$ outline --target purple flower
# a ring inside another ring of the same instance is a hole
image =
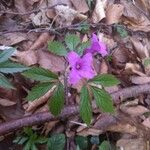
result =
[[[83,57],[81,57],[75,52],[72,51],[68,53],[67,58],[69,63],[71,67],[71,70],[69,76],[69,83],[75,85],[79,80],[83,78],[90,79],[94,77],[96,75],[92,67],[93,57],[92,59],[92,54],[90,53],[85,54]]]
[[[86,49],[86,53],[93,53],[91,54],[97,53],[101,54],[103,57],[107,55],[108,53],[106,49],[106,46],[103,42],[99,41],[99,40],[96,34],[93,33],[92,35],[91,42],[91,46],[90,47]]]

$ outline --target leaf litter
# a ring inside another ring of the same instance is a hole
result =
[[[89,0],[64,0],[66,1],[56,0],[49,1],[43,0],[37,0],[25,1],[21,0],[8,4],[4,2],[0,2],[0,42],[1,46],[14,46],[17,50],[10,59],[28,66],[39,66],[52,71],[58,74],[63,78],[63,74],[66,69],[66,60],[63,56],[58,56],[48,51],[48,41],[64,41],[65,34],[72,33],[81,38],[86,36],[86,41],[91,38],[92,33],[97,34],[97,40],[104,42],[107,48],[108,56],[102,57],[94,54],[94,68],[97,74],[112,73],[122,81],[120,85],[104,88],[110,93],[114,93],[128,87],[149,84],[150,66],[150,47],[149,40],[150,18],[149,14],[150,10],[150,4],[148,0],[131,1],[125,0],[116,1],[100,0],[92,1],[89,6]],[[141,94],[141,92],[138,96],[129,98],[120,104],[116,104],[116,108],[117,114],[114,115],[104,114],[100,110],[93,106],[92,112],[93,116],[90,127],[85,126],[78,114],[74,114],[69,118],[61,120],[57,119],[39,126],[35,125],[32,129],[44,135],[48,135],[54,133],[64,133],[69,140],[66,145],[66,149],[74,149],[81,146],[73,140],[78,136],[85,136],[89,139],[98,135],[98,138],[107,140],[111,145],[115,143],[115,146],[121,149],[134,150],[138,149],[140,150],[149,149],[150,125],[149,117],[150,107],[150,93]],[[26,79],[15,74],[11,75],[7,74],[7,77],[12,80],[13,85],[18,85],[15,90],[9,90],[0,87],[0,104],[1,109],[0,114],[4,121],[15,119],[25,116],[31,115],[40,112],[48,111],[48,100],[51,95],[51,90],[37,100],[29,103],[25,98],[30,90],[36,83],[32,80]],[[69,100],[69,104],[77,105],[81,102],[78,97],[85,80],[81,80],[76,86],[68,90]],[[101,144],[93,146],[89,141],[87,149],[98,149]],[[10,147],[15,148],[14,143]],[[88,93],[91,98],[92,93]],[[8,139],[9,135],[4,138]],[[7,143],[3,142],[6,147]],[[43,145],[44,149],[47,145]]]

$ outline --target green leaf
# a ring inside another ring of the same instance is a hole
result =
[[[22,137],[18,142],[17,144],[21,145],[25,143],[28,139],[28,137]]]
[[[0,54],[0,63],[7,61],[11,56],[15,50],[14,48],[10,48],[5,50],[1,53]]]
[[[88,41],[81,43],[81,45],[79,45],[79,46],[76,51],[77,51],[77,53],[81,56],[82,56],[84,51],[88,46],[89,48],[90,42]]]
[[[57,134],[53,135],[50,139],[49,137],[48,142],[47,144],[48,146],[48,150],[63,150],[65,145],[66,140],[65,139],[65,135],[63,134]]]
[[[35,144],[32,144],[31,150],[38,150]]]
[[[62,84],[60,83],[56,88],[53,93],[53,94],[50,99],[49,102],[49,109],[52,114],[56,116],[59,115],[64,105],[64,88]]]
[[[32,101],[39,98],[48,92],[48,91],[55,85],[49,82],[46,83],[40,83],[33,87],[30,92],[29,92],[27,97],[26,98],[27,100]]]
[[[90,102],[90,97],[88,89],[84,86],[83,86],[81,90],[80,101],[80,107],[79,105],[80,109],[79,107],[80,111],[80,115],[83,121],[88,125],[91,123],[92,115],[92,110]]]
[[[98,75],[91,80],[89,81],[94,83],[96,84],[99,84],[105,87],[113,86],[119,84],[120,82],[114,75],[108,74],[100,74],[102,75]]]
[[[45,137],[39,136],[41,137],[38,137],[35,143],[43,144],[47,142],[48,139]]]
[[[96,101],[96,105],[104,112],[108,112],[113,113],[114,112],[114,108],[112,98],[111,97],[105,90],[94,87],[91,87],[91,89],[93,93],[94,97]]]
[[[108,141],[103,141],[99,147],[99,150],[110,150],[110,145]]]
[[[2,87],[10,89],[14,89],[14,88],[11,84],[7,79],[6,77],[1,74],[0,75],[0,87]]]
[[[75,50],[77,46],[80,42],[80,38],[74,34],[67,34],[65,38],[65,42],[67,46],[69,49],[70,50]]]
[[[52,72],[43,68],[34,67],[30,69],[23,72],[22,75],[23,75],[28,78],[38,81],[44,82],[48,82],[49,81],[50,82],[52,80],[58,79],[58,76]]]
[[[62,56],[66,56],[67,55],[67,51],[62,43],[57,41],[53,41],[48,43],[48,47],[49,51],[57,55]]]
[[[143,62],[144,66],[146,67],[150,66],[150,58],[145,58]]]
[[[11,61],[8,61],[0,63],[0,72],[5,73],[14,73],[21,72],[25,70],[29,69],[29,68],[17,63],[9,62]]]
[[[117,25],[116,28],[116,30],[122,38],[124,38],[128,36],[128,33],[123,26]]]
[[[88,138],[86,137],[81,136],[77,136],[75,139],[77,145],[79,145],[79,148],[83,150],[86,149],[87,149],[88,145]]]

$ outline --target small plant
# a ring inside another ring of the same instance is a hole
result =
[[[114,113],[115,112],[111,96],[105,91],[105,87],[116,85],[120,83],[113,75],[109,74],[105,74],[97,75],[93,67],[93,55],[97,54],[101,54],[102,57],[108,55],[107,49],[104,43],[98,40],[96,34],[92,34],[92,37],[90,43],[89,41],[81,43],[80,38],[73,34],[67,34],[65,38],[65,44],[61,43],[62,42],[55,41],[48,43],[49,51],[57,55],[64,57],[68,63],[68,67],[72,69],[67,73],[67,77],[70,87],[71,87],[77,84],[81,79],[85,81],[80,93],[80,115],[83,121],[88,125],[91,123],[92,117],[92,108],[91,103],[93,99],[96,101],[96,105],[101,111],[106,112]],[[28,94],[26,99],[32,101],[39,98],[44,95],[50,90],[52,90],[52,94],[49,101],[49,109],[52,114],[56,116],[60,114],[65,102],[65,93],[64,89],[65,89],[64,85],[60,79],[58,75],[48,70],[41,68],[34,67],[22,73],[24,76],[34,80],[39,81],[39,83],[34,87],[32,89]]]
[[[48,138],[38,135],[37,133],[32,130],[32,128],[31,128],[27,127],[29,128],[24,128],[23,133],[19,136],[17,136],[15,140],[12,142],[20,145],[23,145],[24,149],[25,150],[38,150],[37,147],[38,144],[43,144],[47,142]]]
[[[42,144],[46,144],[46,145],[48,149],[49,150],[55,150],[60,149],[58,150],[63,150],[65,145],[66,140],[65,139],[65,135],[63,134],[55,134],[48,138],[37,134],[36,132],[31,129],[33,128],[27,127],[29,128],[24,128],[23,133],[16,137],[16,139],[12,142],[20,145],[23,145],[23,149],[26,150],[38,150],[38,145]]]
[[[10,48],[8,49],[3,50],[5,51],[0,51],[0,86],[6,88],[10,89],[14,89],[13,85],[12,85],[6,77],[7,74],[11,74],[19,72],[21,72],[28,69],[28,68],[20,64],[16,63],[15,63],[10,60],[9,59],[14,52],[15,50],[15,48]]]

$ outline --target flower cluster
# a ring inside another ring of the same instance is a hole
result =
[[[85,49],[85,56],[84,54],[81,58],[76,52],[73,51],[69,52],[67,56],[68,61],[70,66],[71,66],[71,70],[69,76],[69,83],[75,85],[80,80],[83,78],[89,79],[93,78],[96,74],[93,68],[93,61],[92,54],[98,53],[102,55],[103,57],[107,55],[108,54],[106,48],[105,44],[103,42],[99,41],[97,36],[93,32],[91,40],[91,46],[89,48]]]

